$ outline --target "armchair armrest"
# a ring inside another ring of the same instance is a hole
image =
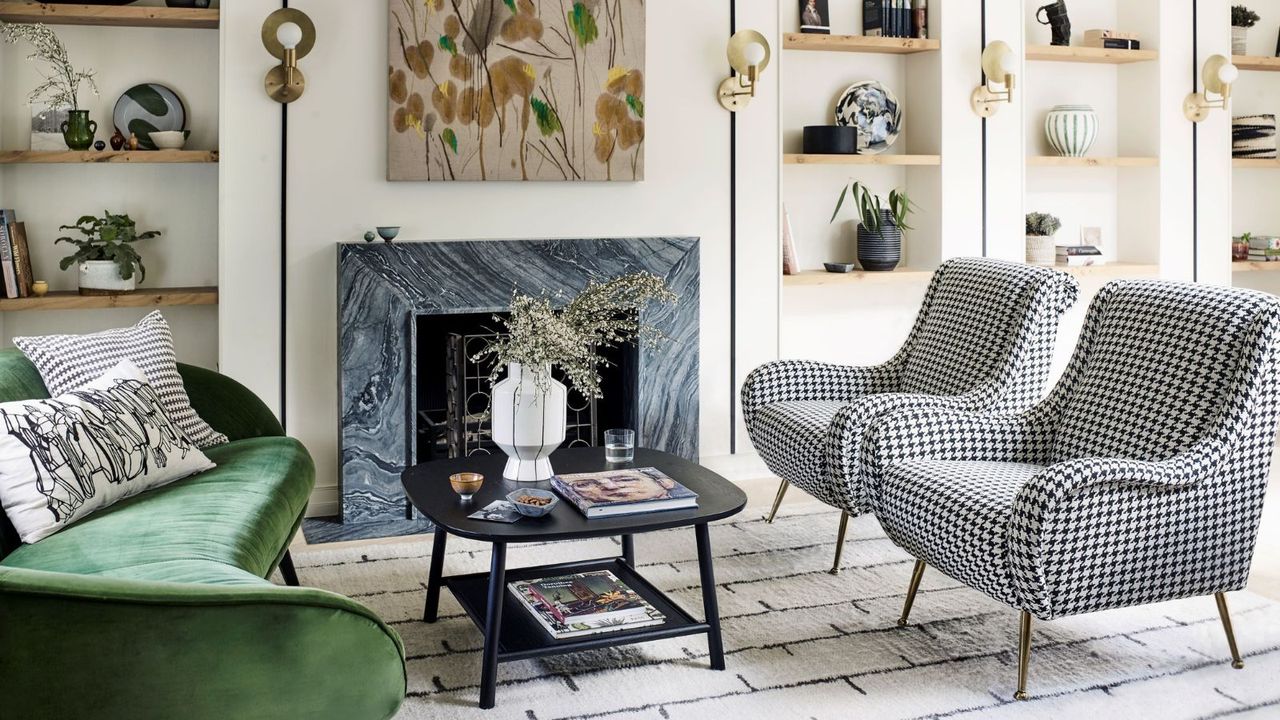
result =
[[[405,693],[403,647],[398,637],[370,611],[352,600],[317,589],[272,586],[248,577],[207,584],[149,581],[48,572],[0,566],[0,687],[4,687],[5,708],[16,717],[49,716],[123,718],[182,716],[192,718],[244,717],[387,718],[395,712]]]
[[[740,396],[744,419],[750,428],[754,412],[759,408],[770,403],[794,401],[823,401],[848,402],[860,396],[893,391],[897,381],[896,358],[887,363],[873,366],[849,366],[801,360],[786,360],[767,363],[753,370],[744,382]]]

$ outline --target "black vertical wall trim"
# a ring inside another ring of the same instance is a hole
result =
[[[1198,133],[1198,123],[1192,122],[1193,172],[1193,192],[1192,215],[1193,238],[1192,275],[1193,282],[1198,282],[1198,228],[1199,206],[1198,188],[1199,180]],[[1193,37],[1192,42],[1193,53],[1192,66],[1192,82],[1191,93],[1197,92],[1198,74],[1198,0],[1192,0],[1193,11],[1192,26]]]
[[[982,196],[982,256],[986,257],[988,253],[988,126],[988,118],[981,118],[982,170],[981,192]],[[981,45],[984,51],[987,43],[986,12],[986,0],[982,0],[980,9]],[[987,79],[984,68],[980,73],[980,85],[985,86]]]
[[[736,415],[736,398],[737,394],[736,371],[737,316],[736,310],[737,270],[737,227],[736,220],[737,202],[736,191],[737,171],[736,156],[737,138],[736,113],[730,111],[730,208],[729,231],[730,293],[730,336],[729,369],[730,400],[729,411],[730,454],[737,454]],[[736,0],[729,0],[730,37],[736,32]],[[733,74],[732,67],[729,75]]]
[[[287,374],[286,370],[287,348],[287,237],[288,177],[288,104],[281,104],[281,129],[280,230],[279,246],[280,250],[280,345],[279,349],[280,419],[282,427],[287,428],[287,395],[286,390]],[[283,0],[282,8],[289,8],[288,0]]]

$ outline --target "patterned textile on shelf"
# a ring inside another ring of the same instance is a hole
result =
[[[741,394],[744,418],[753,444],[772,472],[828,504],[858,514],[869,510],[861,479],[860,448],[865,427],[876,417],[889,411],[924,407],[998,411],[1019,411],[1039,400],[1048,377],[1060,315],[1075,302],[1079,288],[1073,277],[1059,271],[990,259],[963,258],[946,261],[934,275],[910,335],[898,353],[882,365],[859,367],[795,360],[767,363],[749,374]]]
[[[1234,590],[1245,586],[1258,530],[1280,406],[1280,299],[1254,291],[1155,281],[1117,281],[1104,286],[1091,305],[1076,352],[1061,381],[1043,402],[1019,415],[914,409],[880,417],[866,433],[864,470],[874,509],[891,539],[929,565],[999,601],[1044,619]]]

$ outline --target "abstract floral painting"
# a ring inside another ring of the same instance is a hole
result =
[[[645,0],[390,0],[388,178],[392,180],[469,181],[638,181],[644,178],[645,100]]]

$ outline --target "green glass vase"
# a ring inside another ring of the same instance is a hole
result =
[[[93,144],[97,128],[97,123],[89,119],[89,110],[70,110],[69,119],[63,122],[61,127],[64,139],[69,149],[81,151],[89,149]]]

